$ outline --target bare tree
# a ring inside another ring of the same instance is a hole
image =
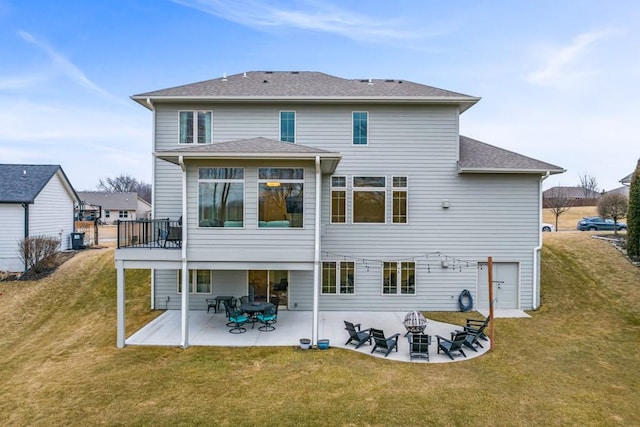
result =
[[[110,178],[100,179],[97,188],[100,190],[108,192],[133,192],[138,193],[138,196],[150,203],[151,201],[151,184],[148,184],[133,177],[128,175],[122,174],[114,178]]]
[[[612,218],[614,221],[614,234],[617,234],[618,220],[626,217],[628,208],[628,199],[625,195],[617,193],[607,193],[600,198],[598,205],[598,211],[600,216],[604,218]]]
[[[580,185],[583,190],[585,198],[593,198],[593,192],[598,192],[598,182],[595,176],[591,175],[587,173],[583,173],[579,175]]]
[[[556,233],[558,230],[558,220],[559,216],[571,208],[573,204],[573,199],[569,197],[567,193],[560,188],[556,187],[546,193],[544,202],[545,206],[551,210],[555,217],[555,227]]]

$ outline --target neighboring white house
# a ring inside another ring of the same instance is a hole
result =
[[[137,95],[131,98],[153,113],[153,225],[122,223],[115,258],[117,272],[118,346],[125,346],[125,269],[152,268],[152,306],[181,310],[182,346],[188,346],[188,310],[208,308],[204,299],[220,295],[252,295],[261,301],[278,295],[282,309],[312,311],[314,342],[318,335],[318,311],[459,311],[458,298],[464,290],[470,290],[475,308],[488,308],[486,261],[492,256],[495,280],[501,283],[495,294],[495,307],[531,310],[539,306],[542,182],[547,175],[565,172],[562,168],[459,135],[460,115],[480,100],[474,97],[403,80],[345,79],[316,72],[266,72],[244,73]]]
[[[83,218],[92,218],[96,217],[106,224],[113,224],[118,220],[126,220],[149,219],[151,215],[151,205],[143,199],[139,197],[136,192],[105,192],[79,191],[78,195],[82,201],[82,213],[79,215]]]
[[[79,204],[79,199],[61,167],[57,165],[36,165],[0,164],[0,271],[24,272],[25,268],[18,255],[19,242],[25,237],[41,235],[59,238],[61,251],[71,248],[71,234],[74,230],[74,205]]]

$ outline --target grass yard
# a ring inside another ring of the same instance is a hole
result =
[[[576,231],[576,225],[579,220],[584,217],[598,216],[597,206],[580,206],[578,207],[573,207],[561,214],[558,218],[558,225],[557,229],[560,231],[569,230]],[[543,209],[543,218],[542,222],[550,223],[555,225],[555,216],[550,209]]]
[[[634,405],[640,393],[640,355],[637,348],[640,334],[640,269],[632,266],[609,243],[591,238],[585,233],[545,233],[542,273],[542,307],[528,319],[496,319],[496,350],[478,359],[448,364],[414,364],[394,362],[332,347],[329,351],[302,351],[295,348],[130,348],[115,349],[115,274],[112,248],[81,251],[51,276],[36,282],[0,282],[0,425],[22,426],[57,425],[185,425],[255,426],[274,425],[412,426],[416,425],[501,426],[583,426],[640,425],[640,413]],[[149,276],[147,271],[127,272],[127,330],[132,332],[157,314],[148,310]],[[429,318],[461,324],[466,313],[426,313]]]

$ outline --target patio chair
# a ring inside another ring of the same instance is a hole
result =
[[[248,296],[244,296],[240,297],[240,304],[245,304],[249,303],[249,296],[247,295]]]
[[[215,298],[208,298],[207,300],[206,298],[207,308],[207,313],[209,313],[210,309],[213,308],[215,313],[217,313],[217,302]]]
[[[484,333],[484,331],[488,324],[488,317],[487,320],[481,323],[478,328],[467,326],[464,327],[464,332],[467,332],[467,335],[463,345],[477,352],[477,347],[483,348],[482,344],[478,340],[482,338],[485,340],[488,340]],[[454,333],[452,333],[452,338],[453,340]],[[469,324],[467,321],[467,325]]]
[[[270,303],[274,304],[274,311],[276,316],[276,320],[272,323],[277,323],[277,319],[279,303],[279,297],[276,295],[274,295],[270,297]]]
[[[454,353],[458,352],[466,358],[466,355],[463,350],[464,343],[466,339],[467,333],[466,331],[456,331],[452,339],[447,339],[437,334],[437,348],[438,348],[437,352],[440,353],[441,350],[451,358],[451,360],[454,360]]]
[[[259,313],[256,317],[259,322],[264,324],[257,329],[263,331],[272,331],[276,329],[273,325],[277,320],[277,316],[273,308],[267,308],[263,313]]]
[[[410,360],[413,360],[415,358],[421,358],[425,359],[429,362],[429,346],[431,342],[431,337],[426,334],[419,333],[415,334],[408,334]]]
[[[232,309],[229,318],[230,322],[228,324],[230,323],[232,327],[229,331],[230,333],[237,334],[246,332],[246,328],[242,326],[248,321],[248,317],[243,314],[240,310],[236,309]]]
[[[358,348],[365,343],[371,344],[371,340],[370,329],[360,330],[361,324],[354,324],[350,322],[344,321],[345,328],[348,332],[350,336],[348,340],[345,345],[351,344],[355,345],[355,348]]]
[[[491,320],[490,316],[483,320],[467,318],[466,320],[466,324],[463,329],[471,333],[478,333],[479,337],[480,338],[488,342],[487,336],[483,332],[488,325]]]
[[[397,333],[389,337],[385,337],[384,332],[379,329],[371,328],[371,335],[373,339],[375,344],[371,352],[372,354],[376,351],[383,352],[386,358],[394,348],[398,352],[398,339],[401,334]]]
[[[234,310],[236,310],[235,305],[236,304],[233,304],[232,300],[226,300],[222,302],[225,308],[225,315],[228,321],[226,324],[227,328],[231,326],[235,323],[230,319]]]

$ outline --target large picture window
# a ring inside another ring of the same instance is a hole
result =
[[[284,142],[295,143],[295,112],[291,111],[280,111],[280,140]]]
[[[182,144],[191,144],[195,143],[200,144],[210,144],[212,139],[212,111],[181,111],[179,114],[179,142]]]
[[[368,145],[368,112],[353,112],[352,116],[353,132],[352,130],[353,138],[353,145]]]
[[[392,222],[398,224],[403,224],[407,223],[408,190],[407,177],[394,176],[392,179]]]
[[[385,223],[386,219],[386,179],[383,175],[382,177],[353,177],[353,223]]]
[[[221,168],[213,167],[211,168],[199,168],[199,179],[198,184],[199,194],[198,201],[199,227],[243,227],[244,209],[244,168]]]
[[[355,294],[354,274],[355,268],[355,263],[351,261],[336,262],[328,261],[322,263],[322,294]]]
[[[258,205],[258,228],[303,228],[304,184],[304,168],[258,168],[258,187],[259,198]]]
[[[212,276],[210,270],[189,270],[189,293],[194,294],[212,294]],[[182,294],[182,271],[177,269],[177,292]]]
[[[415,262],[383,262],[383,277],[382,290],[383,294],[415,294]]]
[[[346,177],[342,176],[333,176],[331,179],[331,223],[346,223]]]

